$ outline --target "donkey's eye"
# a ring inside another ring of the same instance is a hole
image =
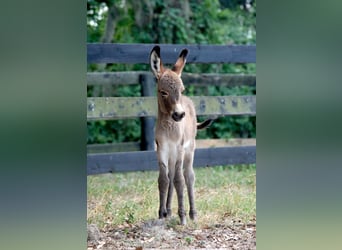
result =
[[[162,96],[163,97],[167,97],[168,95],[168,93],[164,91],[160,91],[160,93]]]

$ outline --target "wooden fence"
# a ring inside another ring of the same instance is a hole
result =
[[[114,172],[120,172],[158,169],[156,153],[154,149],[154,135],[153,130],[157,108],[157,101],[155,95],[155,80],[150,72],[137,71],[133,72],[87,72],[87,85],[102,85],[141,84],[142,89],[141,97],[87,97],[87,120],[124,119],[141,117],[142,121],[142,134],[141,143],[110,144],[104,145],[87,145],[87,175]],[[187,63],[256,63],[256,47],[252,45],[239,46],[197,45],[165,45],[161,44],[161,56],[164,63],[174,63],[182,49],[186,47],[190,52],[187,58]],[[142,63],[149,64],[149,54],[154,45],[150,44],[87,44],[87,57],[88,63],[123,63],[127,64]],[[211,116],[216,115],[220,116],[235,115],[256,115],[256,96],[195,96],[191,97],[196,107],[197,115]],[[194,167],[222,165],[256,163],[256,147],[254,139],[254,143],[215,147],[197,148],[195,154]],[[184,72],[182,78],[185,85],[194,84],[204,86],[210,84],[230,87],[246,85],[251,86],[256,86],[256,75],[220,74],[192,74]],[[129,151],[131,152],[112,152],[113,151]]]

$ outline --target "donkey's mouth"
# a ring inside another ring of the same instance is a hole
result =
[[[179,122],[183,117],[184,119],[185,113],[185,112],[180,113],[176,112],[175,111],[172,115],[173,120],[177,122]]]

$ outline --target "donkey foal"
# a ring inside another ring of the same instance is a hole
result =
[[[194,185],[195,177],[193,169],[193,164],[195,145],[195,137],[198,129],[202,129],[210,125],[212,120],[208,120],[198,125],[193,102],[187,97],[182,95],[184,88],[181,78],[181,74],[186,62],[186,57],[188,53],[187,49],[182,50],[174,66],[170,69],[164,67],[160,58],[160,47],[155,45],[150,54],[150,63],[151,69],[158,82],[157,84],[158,114],[155,133],[157,148],[157,154],[159,165],[159,175],[158,182],[160,203],[159,212],[159,218],[171,217],[171,205],[174,186],[175,187],[178,200],[178,214],[182,225],[186,225],[186,213],[184,207],[184,179],[186,184],[190,208],[189,215],[192,220],[196,220],[196,212],[194,200]]]

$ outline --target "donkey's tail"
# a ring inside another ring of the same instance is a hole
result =
[[[199,130],[204,129],[210,126],[214,121],[215,119],[216,121],[217,117],[213,118],[208,119],[201,123],[197,123],[197,129]]]

